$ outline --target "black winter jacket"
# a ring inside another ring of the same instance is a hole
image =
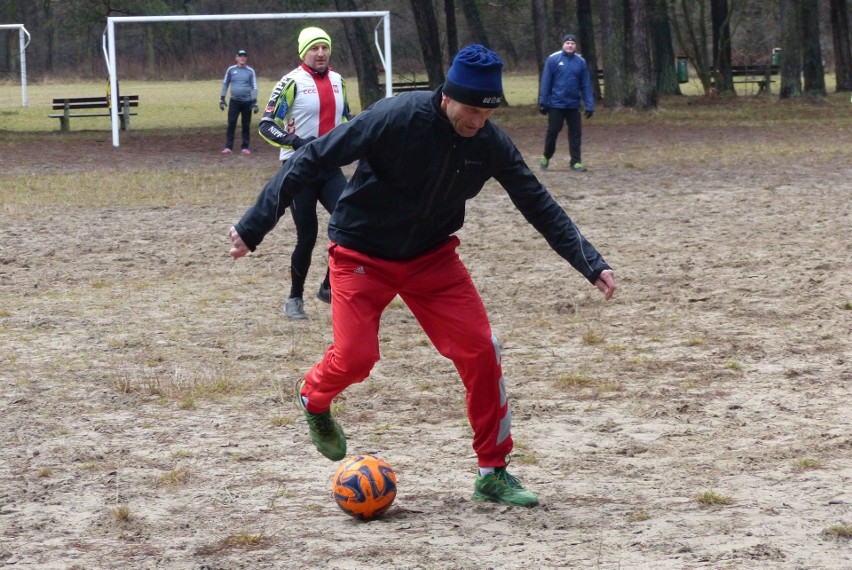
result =
[[[236,226],[236,230],[252,252],[284,213],[298,191],[321,172],[359,161],[356,171],[344,190],[330,219],[328,233],[331,241],[362,253],[389,260],[402,260],[414,258],[442,244],[464,224],[465,201],[477,195],[490,178],[497,179],[522,214],[545,238],[551,247],[592,283],[609,266],[529,169],[512,140],[489,120],[474,137],[466,138],[458,135],[440,108],[441,92],[440,88],[433,92],[412,92],[381,100],[351,120],[301,148],[283,164]]]

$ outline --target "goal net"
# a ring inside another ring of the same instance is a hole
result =
[[[116,16],[107,18],[107,27],[104,33],[104,50],[109,76],[113,146],[119,147],[119,133],[118,76],[116,64],[116,25],[131,23],[177,22],[255,20],[306,19],[355,18],[380,18],[383,26],[383,46],[379,47],[378,25],[376,26],[375,35],[376,47],[385,70],[386,97],[390,97],[392,88],[390,17],[390,11],[357,11],[353,12],[334,12],[259,14],[190,15],[184,16]]]

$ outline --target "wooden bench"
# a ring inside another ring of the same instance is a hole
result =
[[[770,77],[779,75],[779,65],[752,64],[754,65],[731,65],[731,72],[734,84],[746,84],[753,83],[758,85],[758,94],[768,92],[770,85],[774,82]],[[713,77],[716,78],[716,70],[713,70]]]
[[[414,80],[410,81],[397,81],[392,84],[392,93],[395,94],[412,91],[425,90],[431,90],[431,88],[428,80]],[[380,90],[385,91],[385,83],[379,83]]]
[[[62,132],[70,132],[70,118],[87,117],[111,117],[110,109],[111,101],[106,97],[79,97],[77,98],[56,98],[52,100],[52,109],[61,113],[50,114],[49,118],[58,118],[60,122],[60,128]],[[119,117],[121,124],[121,130],[128,130],[130,126],[130,116],[137,115],[136,111],[131,113],[131,108],[139,108],[139,95],[128,95],[119,97]],[[78,112],[85,110],[102,110],[101,112],[89,113]]]

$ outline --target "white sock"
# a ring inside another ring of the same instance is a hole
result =
[[[480,467],[478,468],[479,472],[479,476],[485,476],[485,475],[493,473],[496,469],[493,467]]]

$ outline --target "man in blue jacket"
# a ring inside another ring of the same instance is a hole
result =
[[[505,470],[512,447],[511,417],[501,364],[500,344],[493,334],[483,304],[470,275],[456,251],[461,242],[455,234],[463,225],[466,201],[476,196],[491,177],[501,184],[517,208],[550,245],[609,300],[617,288],[612,269],[530,171],[512,140],[488,119],[503,100],[502,62],[495,53],[478,44],[460,50],[449,70],[445,84],[432,91],[409,92],[379,101],[350,121],[298,149],[277,172],[239,222],[228,230],[234,260],[254,250],[290,206],[294,195],[323,172],[357,161],[358,165],[332,212],[329,224],[333,342],[322,359],[296,385],[296,402],[307,418],[311,438],[319,451],[329,459],[340,460],[346,456],[346,438],[330,411],[332,400],[350,385],[365,380],[380,357],[378,335],[382,312],[397,295],[406,303],[440,354],[453,361],[465,387],[467,408],[479,470],[474,483],[474,499],[531,507],[538,504],[538,497]]]
[[[568,127],[570,166],[573,171],[586,171],[581,158],[582,127],[580,106],[585,103],[585,118],[590,119],[595,111],[588,66],[586,62],[576,51],[576,36],[568,34],[563,37],[562,49],[550,55],[544,64],[539,95],[539,106],[541,114],[547,115],[548,123],[545,139],[543,156],[540,162],[541,169],[546,171],[555,152],[557,139],[564,122]]]

